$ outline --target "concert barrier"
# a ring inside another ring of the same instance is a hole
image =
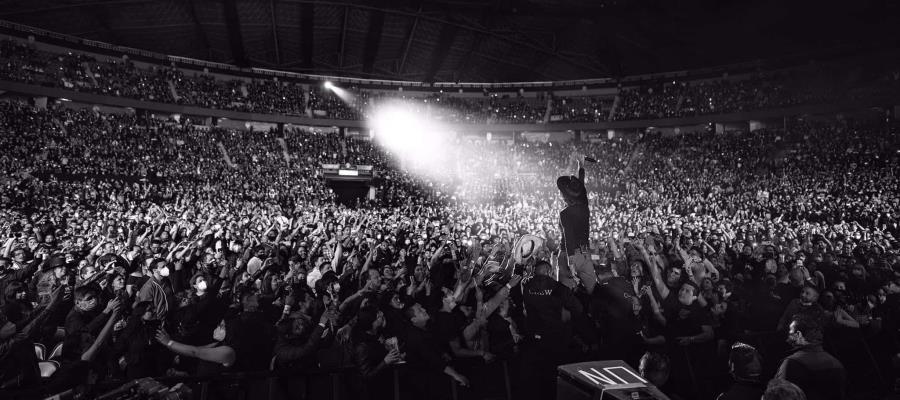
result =
[[[49,400],[72,400],[81,399],[116,400],[139,399],[194,400],[210,400],[226,398],[230,400],[284,400],[298,398],[308,400],[348,400],[361,398],[364,385],[356,367],[329,368],[298,371],[266,371],[235,373],[225,373],[214,376],[173,376],[146,378],[136,380],[108,382],[50,395],[36,396],[34,391],[15,393],[10,392],[0,393],[0,398],[12,400],[42,398]],[[411,400],[401,376],[407,367],[402,365],[391,368],[392,400]],[[505,360],[493,364],[498,374],[502,374],[502,382],[497,383],[503,397],[488,396],[494,398],[513,399],[509,374],[510,367]],[[470,398],[488,398],[482,393],[474,393],[470,390],[463,390],[452,379],[446,379],[449,398],[455,400]],[[147,388],[157,388],[149,394],[141,394]]]

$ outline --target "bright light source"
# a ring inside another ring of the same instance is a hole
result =
[[[325,81],[323,86],[324,86],[325,89],[329,89],[330,90],[334,88],[334,87],[333,83],[329,81]]]
[[[451,156],[453,152],[451,142],[453,135],[450,129],[437,122],[426,117],[402,103],[388,103],[377,108],[371,113],[373,117],[368,121],[369,129],[378,133],[373,136],[377,142],[401,161],[403,168],[412,173],[434,180],[444,178],[448,171],[447,165],[452,165]]]

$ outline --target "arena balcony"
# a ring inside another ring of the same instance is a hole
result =
[[[76,103],[147,111],[152,113],[203,117],[205,125],[218,125],[220,120],[365,129],[372,105],[396,100],[464,132],[612,131],[663,127],[689,129],[712,124],[723,126],[809,114],[829,114],[876,109],[890,110],[897,104],[893,97],[900,89],[896,76],[891,80],[891,66],[897,64],[893,56],[878,53],[859,56],[882,60],[877,71],[869,71],[866,82],[853,82],[854,92],[842,91],[839,86],[812,89],[799,81],[821,79],[828,69],[811,70],[784,60],[770,61],[764,73],[750,72],[763,66],[757,63],[613,79],[543,82],[469,83],[396,81],[303,74],[235,66],[155,53],[76,38],[0,20],[0,33],[5,48],[0,57],[0,88],[9,96],[31,97],[39,104],[47,99],[66,99]],[[832,70],[853,62],[853,58],[836,58],[830,66]]]

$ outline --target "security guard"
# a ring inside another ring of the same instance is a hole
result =
[[[572,337],[568,322],[582,313],[582,307],[575,297],[571,289],[552,278],[551,274],[554,268],[546,261],[538,261],[534,267],[534,276],[523,286],[523,298],[528,339],[523,346],[522,352],[523,380],[528,387],[523,388],[523,396],[539,399],[551,399],[555,397],[555,387],[556,367],[566,361],[566,354]]]

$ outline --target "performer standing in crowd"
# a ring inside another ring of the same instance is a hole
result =
[[[557,180],[557,186],[566,205],[559,215],[562,238],[558,277],[559,282],[574,290],[580,283],[588,293],[592,292],[597,283],[597,279],[589,248],[590,215],[583,163],[584,158],[573,154],[573,160],[578,169],[575,176],[560,176]]]

